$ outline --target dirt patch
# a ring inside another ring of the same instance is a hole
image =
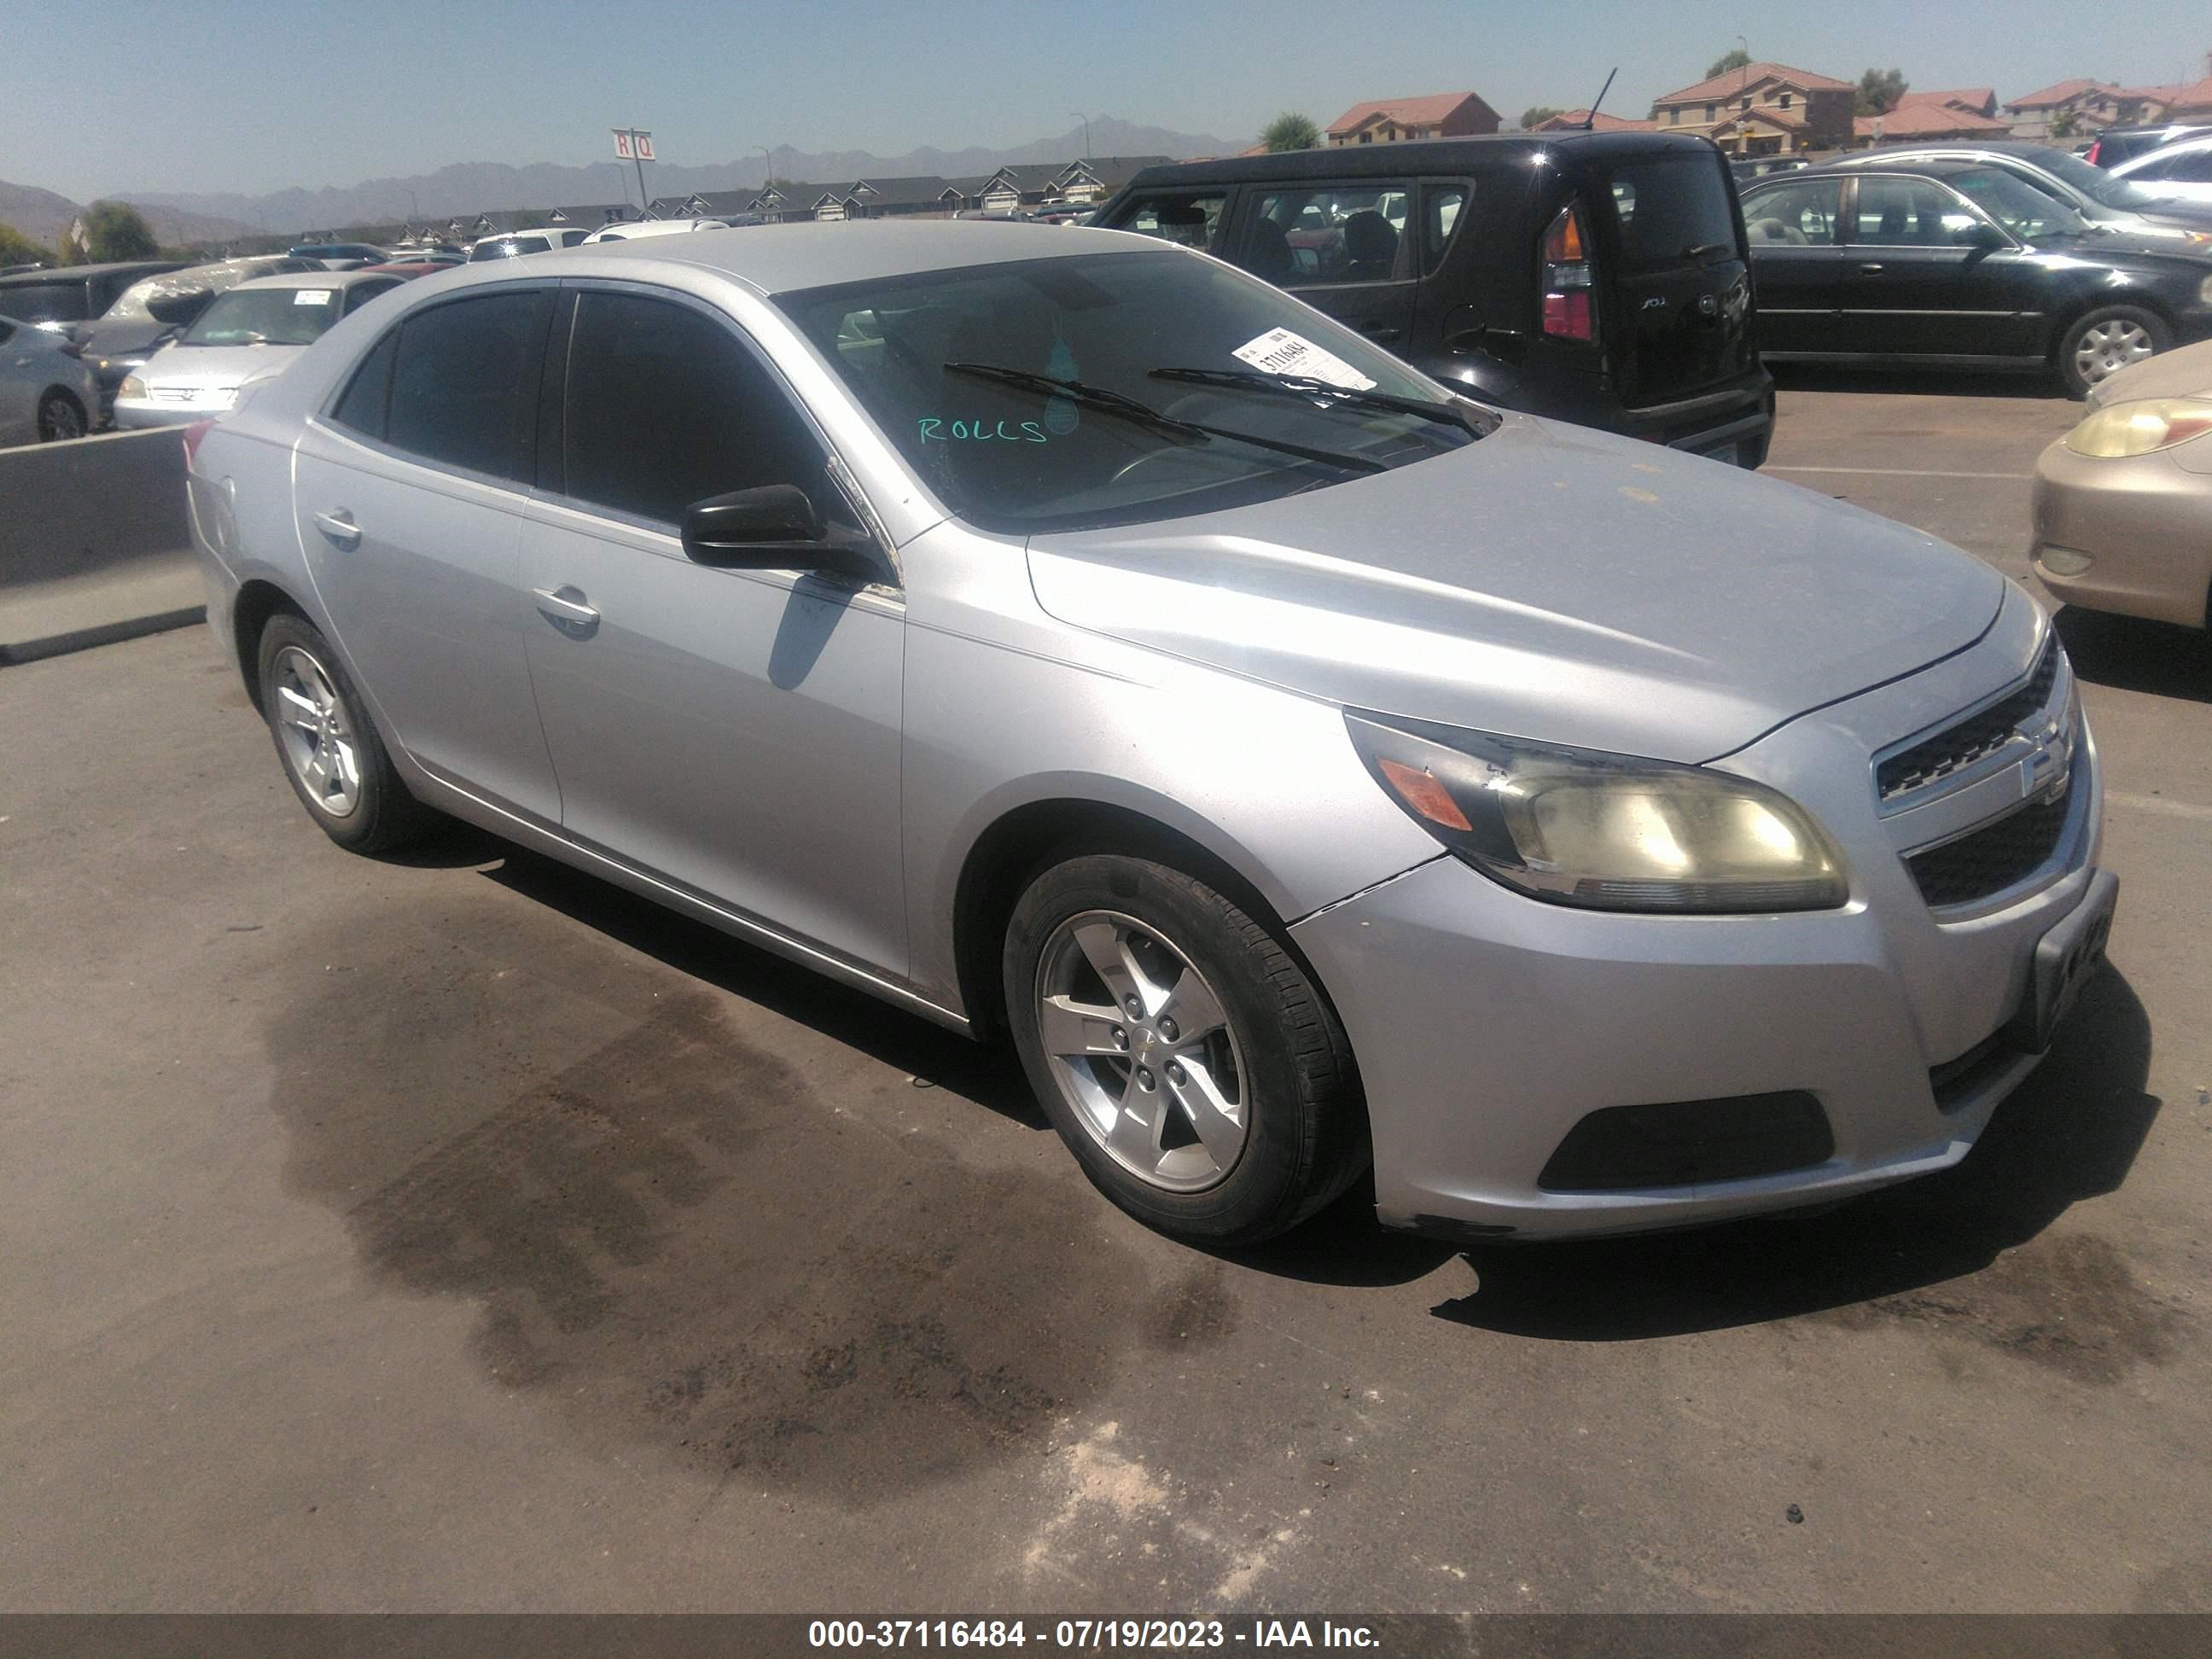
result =
[[[428,923],[386,917],[295,953],[289,972],[307,986],[269,1033],[279,1077],[272,1107],[294,1134],[293,1180],[341,1212],[371,1273],[417,1293],[470,1297],[483,1308],[473,1346],[489,1376],[544,1398],[586,1438],[647,1443],[698,1474],[821,1489],[858,1502],[1007,1457],[1110,1382],[1121,1352],[1149,1339],[1200,1342],[1234,1328],[1234,1305],[1213,1263],[1160,1293],[1132,1250],[1070,1216],[1091,1204],[1074,1173],[975,1170],[900,1121],[915,1094],[905,1077],[808,1030],[773,1054],[742,1033],[747,1005],[655,965],[620,990],[636,1012],[607,1005],[609,942],[507,899]]]
[[[2007,1357],[2028,1361],[2083,1382],[2111,1385],[2139,1364],[2162,1364],[2173,1353],[2182,1316],[2142,1288],[2121,1252],[2095,1233],[2042,1234],[1998,1256],[1986,1269],[1965,1278],[1828,1310],[1820,1317],[1856,1330],[1899,1323],[1965,1339]],[[1941,1355],[1949,1373],[1956,1362]]]

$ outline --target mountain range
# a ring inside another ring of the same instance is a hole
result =
[[[9,225],[46,247],[53,248],[64,230],[85,210],[82,205],[49,190],[0,181],[0,224]],[[205,241],[220,241],[255,234],[253,226],[167,204],[140,202],[140,210],[161,245],[172,246]]]
[[[635,201],[637,179],[631,164],[611,160],[587,165],[468,163],[452,165],[427,174],[373,179],[344,188],[289,189],[261,195],[117,191],[113,196],[138,206],[152,221],[157,213],[227,222],[231,228],[215,235],[251,234],[257,225],[273,234],[494,211]],[[1251,142],[1173,131],[1103,117],[1090,122],[1086,152],[1084,126],[1012,149],[974,147],[951,151],[927,146],[890,158],[863,151],[804,152],[786,148],[775,152],[773,173],[779,178],[817,182],[918,175],[958,177],[988,173],[1000,165],[1066,161],[1082,156],[1162,155],[1186,158],[1236,153]],[[716,165],[645,164],[646,187],[654,198],[758,186],[769,174],[768,160],[757,153]],[[8,197],[0,186],[0,221],[15,222]]]

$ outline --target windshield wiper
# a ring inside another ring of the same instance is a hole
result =
[[[1063,397],[1078,405],[1114,414],[1168,434],[1200,441],[1219,437],[1322,464],[1376,474],[1389,470],[1386,464],[1368,458],[1304,446],[1170,416],[1126,395],[1087,383],[993,365],[968,362],[944,364],[945,372],[994,380],[1051,396]]]
[[[1449,405],[1385,393],[1351,388],[1311,376],[1268,374],[1256,372],[1186,368],[1164,368],[1150,370],[1148,378],[1169,381],[1289,394],[1303,399],[1318,398],[1348,407],[1402,413],[1456,427],[1476,439],[1486,435],[1487,430]]]
[[[1734,243],[1716,242],[1700,245],[1686,245],[1682,251],[1683,256],[1702,264],[1709,256],[1732,254],[1736,251]]]

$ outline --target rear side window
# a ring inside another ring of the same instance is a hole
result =
[[[365,436],[381,441],[384,438],[392,366],[397,355],[399,330],[388,331],[356,369],[349,386],[331,411],[331,418],[337,423]]]
[[[1646,272],[1674,268],[1736,251],[1736,229],[1719,161],[1707,154],[1640,159],[1616,164],[1610,171],[1609,189],[1597,193],[1609,208],[1620,252],[1629,270]]]
[[[1466,207],[1468,191],[1465,184],[1425,186],[1422,244],[1422,275],[1431,275],[1438,268]]]
[[[823,452],[780,384],[727,326],[686,306],[650,296],[587,290],[579,296],[564,397],[563,491],[574,499],[673,525],[692,502],[737,490],[775,484],[797,485],[826,516],[841,516],[842,499],[826,480]]]
[[[427,459],[506,479],[526,481],[533,475],[534,416],[553,295],[550,289],[507,292],[434,306],[408,319],[399,331],[386,420],[385,441]]]
[[[1747,231],[1752,246],[1832,246],[1837,241],[1836,226],[1841,211],[1842,180],[1831,179],[1809,180],[1760,192],[1743,205]]]
[[[1253,272],[1285,287],[1385,281],[1411,274],[1407,255],[1412,190],[1410,180],[1365,181],[1273,191],[1262,195],[1247,241],[1244,263]]]

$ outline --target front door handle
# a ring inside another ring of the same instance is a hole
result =
[[[556,590],[540,588],[533,590],[540,613],[562,632],[574,638],[589,638],[600,620],[600,612],[586,602],[586,595],[574,586],[564,586]]]
[[[1379,341],[1394,341],[1402,337],[1403,330],[1401,326],[1387,325],[1368,325],[1364,331],[1369,337]]]
[[[1857,268],[1862,274],[1880,274],[1885,268],[1881,263],[1862,263]]]
[[[363,534],[347,509],[340,508],[328,512],[317,511],[313,514],[313,521],[320,532],[336,546],[342,550],[350,550],[358,546]]]

